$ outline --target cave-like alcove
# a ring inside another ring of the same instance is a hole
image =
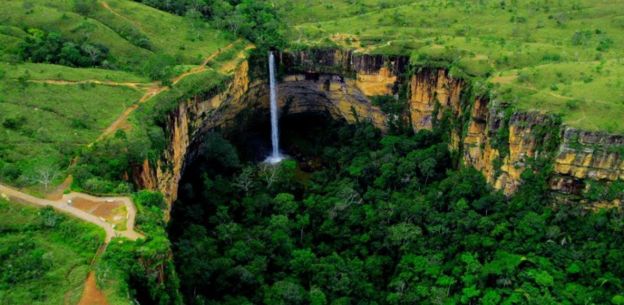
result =
[[[173,205],[167,234],[174,245],[174,260],[177,268],[185,268],[185,260],[192,259],[201,261],[202,257],[184,252],[176,244],[185,239],[185,235],[196,229],[201,231],[193,241],[199,244],[206,242],[201,238],[203,230],[214,231],[214,219],[225,212],[217,208],[215,202],[225,202],[233,198],[223,198],[216,190],[231,187],[222,181],[241,175],[241,168],[249,167],[261,168],[271,149],[270,130],[270,114],[266,108],[246,109],[238,114],[227,127],[221,127],[206,131],[201,136],[202,142],[194,144],[194,157],[186,166],[180,181],[177,200]],[[326,147],[341,142],[337,130],[351,127],[345,120],[336,118],[326,111],[290,112],[282,111],[279,122],[281,151],[291,160],[295,160],[297,165],[297,179],[308,179],[313,171],[323,166],[320,156]],[[223,291],[213,290],[214,283],[209,281],[210,275],[198,275],[197,283],[183,282],[181,288],[186,297],[195,293],[189,287],[205,287],[202,295],[212,298],[218,298]],[[234,285],[243,290],[259,289],[251,284],[240,283]],[[299,197],[303,190],[294,186],[289,191]],[[234,148],[238,160],[232,160],[230,148]],[[235,168],[226,164],[238,162]],[[232,210],[239,210],[234,201]],[[198,225],[189,229],[189,224]],[[240,189],[235,193],[243,193]],[[242,214],[234,217],[244,217]]]
[[[222,164],[230,161],[217,162],[213,157],[205,156],[211,154],[223,155],[232,153],[228,151],[213,151],[222,149],[219,143],[227,142],[234,148],[237,156],[239,167],[249,165],[257,165],[263,162],[270,153],[271,149],[271,139],[270,114],[268,109],[260,107],[246,109],[239,113],[228,125],[206,130],[198,137],[198,141],[191,146],[193,150],[183,171],[178,188],[178,198],[174,204],[171,213],[170,234],[175,241],[175,236],[178,232],[176,218],[188,216],[180,214],[180,210],[185,210],[187,204],[196,201],[205,188],[205,176],[232,175],[237,170]],[[290,159],[296,160],[297,171],[305,175],[323,166],[320,156],[326,147],[337,144],[341,141],[338,137],[336,131],[343,127],[349,126],[347,121],[332,114],[327,108],[318,107],[311,111],[300,111],[304,108],[298,107],[296,111],[281,110],[279,119],[280,137],[280,151]],[[208,217],[208,215],[201,215],[200,217]]]

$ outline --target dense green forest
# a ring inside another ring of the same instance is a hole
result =
[[[104,248],[105,234],[99,228],[46,208],[22,207],[15,196],[0,193],[0,304],[77,304],[84,289],[86,275],[92,271],[108,305],[150,304],[201,305],[274,304],[278,305],[513,304],[624,304],[624,155],[624,34],[624,1],[476,0],[4,0],[0,16],[0,183],[26,195],[52,198],[74,191],[100,196],[127,196],[135,204],[137,241],[115,236]],[[268,153],[269,124],[259,87],[268,85],[267,50],[275,51],[279,84],[304,74],[331,95],[355,83],[357,102],[387,115],[383,133],[352,109],[354,125],[302,108],[307,114],[291,115],[292,96],[286,96],[280,126],[286,160],[274,166],[263,162]],[[499,178],[504,161],[515,147],[536,140],[536,147],[508,166],[525,169],[518,190],[508,197],[493,188],[479,171],[465,164],[465,145],[450,145],[451,135],[466,139],[470,121],[491,124],[474,146],[498,154],[491,163]],[[413,130],[412,114],[422,109],[412,79],[428,69],[460,84],[460,109],[449,109],[450,85],[431,86],[432,130]],[[553,190],[555,154],[569,149],[576,171],[562,174],[577,188]],[[550,117],[525,133],[511,133],[532,124],[529,120],[510,123],[514,113],[534,113]],[[479,99],[488,100],[488,119],[472,115]],[[311,68],[287,66],[289,55],[320,65]],[[392,78],[392,95],[366,95],[363,87],[387,89]],[[321,85],[317,74],[330,61],[332,81]],[[356,69],[355,58],[362,58],[364,70]],[[400,56],[406,69],[393,69]],[[580,135],[564,138],[572,127]],[[351,70],[335,69],[340,61]]]
[[[443,131],[421,131],[415,134],[397,133],[383,136],[369,124],[346,126],[335,123],[286,137],[297,157],[275,166],[247,162],[243,146],[233,144],[217,133],[208,135],[191,177],[186,177],[180,187],[180,199],[174,206],[169,232],[182,291],[186,304],[591,304],[623,304],[622,279],[624,272],[623,213],[615,209],[593,213],[577,205],[554,205],[546,193],[548,168],[525,172],[525,183],[515,197],[506,198],[487,185],[482,175],[472,168],[454,168]]]

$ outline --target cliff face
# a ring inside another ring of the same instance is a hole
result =
[[[615,180],[619,178],[624,180],[624,160],[621,155],[623,151],[616,148],[624,148],[624,136],[611,135],[603,133],[583,131],[571,128],[566,128],[564,132],[563,141],[561,148],[555,161],[555,168],[557,173],[562,174],[581,179],[585,178]]]
[[[450,77],[445,69],[426,69],[411,76],[410,81],[410,113],[412,126],[415,130],[424,129],[432,129],[434,119],[440,119],[444,112],[438,110],[449,109],[455,117],[459,117],[461,113],[460,97],[463,86],[463,81]]]
[[[347,121],[368,120],[381,129],[386,129],[387,116],[368,99],[376,95],[397,95],[401,85],[407,86],[408,115],[414,130],[431,129],[437,121],[451,124],[451,149],[459,152],[462,162],[481,171],[492,185],[508,194],[515,192],[522,182],[520,176],[534,158],[548,155],[553,157],[554,172],[551,181],[551,188],[559,193],[579,194],[586,188],[586,180],[612,181],[624,178],[624,137],[592,132],[586,132],[562,126],[555,117],[535,112],[509,112],[504,104],[496,103],[482,97],[472,97],[467,93],[470,85],[463,80],[454,78],[445,69],[421,69],[406,76],[408,58],[355,54],[349,51],[331,50],[308,50],[299,52],[279,54],[278,59],[284,71],[278,87],[280,107],[283,115],[307,112],[322,112]],[[168,147],[155,165],[146,160],[136,171],[135,181],[139,186],[159,190],[166,196],[168,202],[173,202],[177,196],[177,188],[185,166],[194,158],[194,146],[201,141],[201,136],[214,127],[235,124],[234,119],[242,110],[252,108],[269,108],[269,95],[266,80],[249,81],[249,62],[243,62],[226,89],[221,92],[180,102],[178,108],[169,115],[167,126],[170,137]],[[442,116],[450,116],[450,121],[442,121]]]
[[[450,113],[463,129],[451,129],[452,149],[460,151],[463,163],[478,169],[495,188],[503,190],[507,195],[515,192],[521,183],[521,175],[532,159],[554,152],[554,172],[550,184],[554,191],[570,194],[580,194],[586,187],[586,180],[612,181],[624,178],[624,137],[602,133],[581,131],[563,126],[552,116],[535,112],[518,111],[513,113],[506,113],[506,106],[502,104],[495,104],[488,99],[479,97],[462,100],[461,96],[468,84],[453,78],[443,69],[423,70],[414,74],[410,79],[410,113],[412,125],[415,130],[432,128],[435,119],[440,119],[443,113]],[[470,112],[467,120],[464,111]]]
[[[208,131],[218,126],[227,127],[235,123],[235,117],[245,109],[266,109],[270,106],[267,80],[249,81],[249,62],[243,62],[238,68],[232,80],[224,91],[206,96],[199,96],[186,100],[180,101],[177,108],[169,114],[166,125],[169,144],[158,161],[152,162],[145,160],[142,165],[134,170],[134,181],[140,187],[159,191],[164,194],[167,202],[172,203],[177,197],[178,185],[186,165],[191,163],[196,153],[195,147],[200,143],[203,135]],[[368,57],[357,59],[355,66],[362,70],[362,78],[369,78],[363,81],[343,77],[335,73],[309,72],[294,69],[281,80],[278,87],[280,107],[283,115],[308,112],[324,112],[335,118],[353,122],[357,120],[368,120],[381,129],[386,128],[386,116],[376,107],[372,106],[365,92],[381,91],[390,92],[394,90],[396,75],[390,68],[380,66],[383,62],[375,61]],[[340,59],[340,54],[333,54],[330,66]],[[369,82],[370,86],[364,86],[364,92],[357,84]],[[351,63],[347,62],[344,67],[351,67]]]
[[[533,158],[545,155],[549,152],[545,149],[550,141],[556,141],[558,131],[551,133],[542,132],[544,126],[559,127],[553,117],[533,112],[517,112],[506,118],[505,113],[495,107],[489,108],[487,99],[476,99],[472,109],[466,134],[461,144],[463,152],[462,157],[464,163],[474,167],[483,173],[489,183],[507,194],[515,193],[521,182],[521,175]]]
[[[334,74],[347,79],[351,80],[351,84],[366,96],[389,95],[396,94],[403,74],[406,70],[408,63],[408,58],[400,56],[389,56],[362,54],[354,53],[350,51],[331,49],[317,49],[287,53],[280,54],[280,61],[290,74],[304,72],[309,73]]]
[[[161,191],[168,202],[172,203],[177,198],[178,186],[185,166],[194,153],[190,149],[192,143],[203,129],[218,126],[226,123],[228,116],[223,114],[223,109],[227,108],[234,112],[245,107],[241,104],[243,95],[248,91],[249,84],[248,75],[248,62],[243,62],[237,69],[232,80],[225,91],[205,97],[199,96],[180,102],[175,110],[169,114],[166,125],[169,137],[168,144],[161,157],[155,164],[151,164],[147,159],[140,168],[135,169],[134,182],[141,187],[148,189]]]
[[[624,136],[618,135],[611,135],[604,133],[583,131],[572,128],[565,128],[563,132],[563,142],[557,154],[554,165],[556,174],[551,181],[551,188],[560,192],[567,194],[574,194],[578,193],[584,189],[583,181],[587,179],[606,181],[624,180]]]

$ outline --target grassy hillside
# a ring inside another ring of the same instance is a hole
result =
[[[43,304],[47,305],[76,304],[80,297],[91,260],[104,239],[104,232],[99,228],[54,212],[51,208],[40,209],[23,206],[0,199],[0,304],[31,305]]]
[[[60,65],[40,63],[14,63],[0,62],[0,71],[4,71],[3,80],[14,81],[24,78],[24,80],[35,81],[53,80],[72,81],[78,82],[83,81],[122,82],[141,83],[148,83],[149,79],[141,75],[128,72],[97,68],[81,68],[79,69]]]
[[[410,55],[413,63],[421,65],[439,65],[450,66],[455,74],[485,79],[494,84],[495,95],[516,103],[519,108],[561,113],[566,124],[585,129],[624,133],[624,93],[624,63],[622,56],[624,37],[621,33],[624,29],[624,2],[583,0],[575,1],[435,1],[431,0],[393,1],[370,0],[353,2],[346,0],[306,0],[294,4],[290,1],[276,0],[292,28],[290,40],[301,43],[323,45],[336,45],[371,53]]]
[[[71,159],[84,146],[94,141],[105,128],[130,105],[137,102],[143,94],[141,90],[120,86],[85,84],[69,84],[65,85],[27,82],[21,83],[15,80],[6,79],[0,82],[1,104],[3,110],[0,114],[0,130],[3,140],[0,144],[0,164],[4,178],[20,185],[28,185],[36,181],[41,170],[52,170],[57,181],[63,179],[64,168],[68,166]]]
[[[0,181],[18,186],[35,187],[34,192],[46,192],[39,180],[42,172],[52,173],[52,185],[63,180],[68,166],[78,152],[94,141],[129,107],[136,104],[150,90],[159,85],[151,79],[167,80],[200,65],[205,58],[234,42],[235,37],[195,19],[174,15],[128,0],[86,1],[62,0],[56,1],[34,0],[10,0],[4,2],[0,15],[0,118]],[[83,62],[91,56],[92,64]],[[87,3],[81,7],[76,3]],[[93,51],[96,46],[100,53]]]
[[[212,29],[204,23],[173,15],[127,0],[114,0],[95,2],[95,5],[86,11],[77,10],[74,5],[74,1],[66,0],[57,1],[33,0],[10,0],[4,3],[5,9],[0,12],[0,38],[8,44],[5,48],[4,56],[10,58],[15,54],[10,46],[15,46],[17,41],[24,38],[28,29],[34,28],[61,33],[65,37],[74,41],[84,40],[106,46],[110,51],[118,69],[137,69],[153,54],[166,54],[177,58],[181,64],[199,64],[202,58],[229,43],[232,39],[226,33]]]

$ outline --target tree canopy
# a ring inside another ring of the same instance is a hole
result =
[[[271,167],[241,161],[237,166],[221,166],[238,159],[236,149],[222,139],[210,141],[211,145],[221,145],[206,151],[213,156],[211,169],[203,170],[203,181],[186,181],[179,201],[175,203],[169,233],[172,240],[174,257],[183,295],[187,304],[616,304],[622,301],[621,279],[624,274],[623,213],[615,209],[592,213],[576,206],[556,205],[545,195],[546,173],[525,172],[525,182],[517,196],[508,198],[490,188],[481,174],[472,168],[452,168],[452,157],[440,133],[423,131],[413,134],[391,134],[382,136],[368,124],[328,130],[320,159],[322,165],[304,173],[294,161]]]

